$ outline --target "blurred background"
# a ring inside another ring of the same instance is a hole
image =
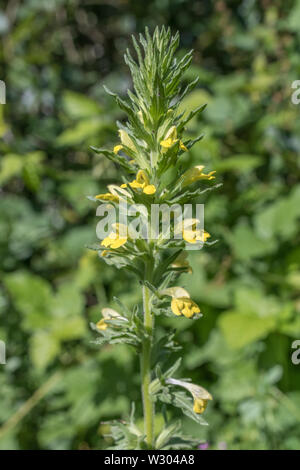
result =
[[[185,99],[183,108],[188,110],[206,102],[208,106],[201,116],[190,123],[186,133],[192,136],[204,132],[206,137],[185,156],[189,164],[205,164],[207,170],[217,170],[217,181],[224,185],[204,201],[206,229],[219,241],[215,246],[188,255],[195,272],[181,276],[181,285],[186,286],[205,316],[195,323],[182,318],[167,318],[161,321],[161,328],[177,327],[177,340],[183,345],[183,364],[180,375],[206,387],[215,396],[204,415],[210,426],[198,426],[187,418],[183,420],[184,430],[211,449],[300,449],[300,366],[291,362],[293,340],[300,339],[300,253],[298,233],[300,210],[299,165],[300,137],[300,106],[291,104],[292,82],[300,77],[300,0],[246,0],[242,1],[136,0],[1,0],[0,5],[0,79],[6,82],[6,104],[0,106],[0,339],[7,344],[7,364],[0,366],[0,449],[100,449],[112,444],[104,438],[106,420],[128,416],[131,400],[137,403],[137,414],[141,417],[138,359],[128,346],[105,346],[100,349],[91,343],[95,336],[88,324],[99,319],[103,307],[117,308],[112,298],[117,295],[130,308],[140,301],[140,287],[128,274],[102,263],[85,245],[95,242],[96,206],[85,197],[104,191],[107,183],[120,181],[120,171],[110,162],[92,153],[90,145],[112,147],[118,140],[115,121],[124,117],[103,89],[103,84],[123,96],[131,85],[129,73],[123,61],[123,53],[131,42],[130,35],[143,31],[145,26],[167,25],[181,33],[181,54],[194,47],[194,62],[186,78],[200,77],[200,86]],[[162,417],[157,414],[156,430],[162,425]]]

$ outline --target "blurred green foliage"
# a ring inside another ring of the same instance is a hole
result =
[[[299,164],[300,140],[299,108],[291,103],[291,83],[300,77],[299,43],[300,1],[221,1],[191,2],[187,0],[105,0],[97,2],[73,0],[29,0],[22,2],[9,0],[1,3],[0,18],[1,47],[0,52],[1,78],[7,85],[7,105],[0,105],[0,281],[0,338],[7,344],[7,365],[0,365],[0,449],[69,449],[106,448],[104,420],[129,415],[131,399],[139,403],[138,359],[129,348],[121,346],[96,348],[88,322],[99,320],[102,306],[115,307],[113,296],[117,295],[130,307],[140,301],[140,289],[131,278],[99,261],[85,246],[95,240],[96,208],[85,196],[102,192],[107,183],[121,181],[118,168],[89,151],[90,144],[99,147],[116,144],[115,119],[122,119],[111,98],[105,95],[102,84],[123,95],[131,84],[121,56],[130,42],[130,34],[162,23],[180,31],[183,51],[192,47],[196,50],[189,78],[199,75],[201,85],[184,101],[185,111],[207,102],[208,107],[198,120],[191,121],[187,130],[191,136],[204,132],[206,137],[186,155],[191,164],[203,164],[216,171],[224,187],[210,196],[205,208],[206,229],[220,240],[218,244],[189,256],[194,272],[181,277],[192,297],[201,307],[204,317],[195,323],[181,318],[165,318],[163,326],[177,328],[184,351],[183,375],[208,388],[215,398],[205,414],[211,426],[199,427],[187,418],[183,425],[188,433],[210,443],[210,448],[249,449],[300,449],[300,386],[299,367],[291,363],[292,340],[300,337],[300,249],[297,243],[300,211]],[[155,426],[158,431],[163,420],[159,415]]]

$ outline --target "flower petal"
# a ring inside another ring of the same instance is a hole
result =
[[[155,194],[156,190],[155,186],[153,185],[148,185],[144,187],[143,192],[148,195],[150,195]]]
[[[114,146],[113,151],[116,155],[120,150],[124,149],[123,148],[123,145],[117,144],[119,145]]]

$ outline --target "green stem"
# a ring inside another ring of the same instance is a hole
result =
[[[146,437],[146,442],[149,449],[153,449],[154,431],[153,433],[154,421],[154,404],[149,393],[149,388],[151,381],[151,356],[152,340],[154,324],[154,319],[151,312],[150,297],[150,290],[145,286],[143,286],[143,298],[144,320],[144,326],[149,336],[145,338],[142,345],[141,364],[142,392],[144,416],[144,430]]]

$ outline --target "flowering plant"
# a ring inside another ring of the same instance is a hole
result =
[[[116,448],[129,449],[166,449],[195,448],[196,441],[181,434],[180,423],[169,423],[164,412],[165,426],[158,435],[154,436],[154,422],[155,408],[169,404],[179,408],[199,424],[207,424],[202,416],[208,402],[213,397],[204,388],[189,381],[173,378],[180,365],[180,358],[170,367],[165,367],[171,353],[180,349],[175,340],[173,331],[163,337],[157,337],[154,320],[160,315],[183,316],[191,320],[198,320],[202,315],[200,308],[190,297],[189,293],[182,287],[172,286],[181,273],[192,273],[184,250],[214,243],[208,241],[210,234],[205,231],[198,218],[189,218],[183,222],[182,218],[170,217],[167,226],[168,235],[164,237],[163,221],[158,221],[159,233],[154,232],[149,216],[153,207],[162,204],[168,208],[181,208],[196,201],[202,194],[219,186],[213,183],[215,171],[205,172],[202,164],[186,170],[182,157],[203,135],[193,140],[183,138],[186,123],[203,110],[204,105],[187,114],[179,112],[179,105],[188,92],[196,86],[196,80],[183,87],[183,76],[192,61],[192,50],[178,61],[174,56],[179,43],[179,34],[171,35],[170,31],[163,28],[150,36],[148,29],[140,37],[139,43],[133,38],[137,61],[127,49],[125,59],[132,75],[134,92],[128,90],[128,102],[108,90],[122,110],[126,112],[128,120],[125,124],[118,122],[120,142],[111,150],[92,148],[95,152],[105,155],[123,170],[124,178],[121,186],[109,185],[107,193],[96,195],[93,199],[100,202],[107,211],[112,209],[121,221],[124,203],[132,205],[136,208],[143,207],[145,211],[141,209],[145,232],[141,236],[126,223],[117,222],[115,217],[108,233],[95,248],[105,262],[118,268],[126,268],[140,280],[143,292],[143,305],[130,311],[118,300],[120,312],[106,307],[98,323],[92,326],[99,335],[98,343],[125,343],[135,348],[140,358],[144,425],[143,431],[136,426],[134,406],[129,421],[120,423],[116,421],[109,424]]]

